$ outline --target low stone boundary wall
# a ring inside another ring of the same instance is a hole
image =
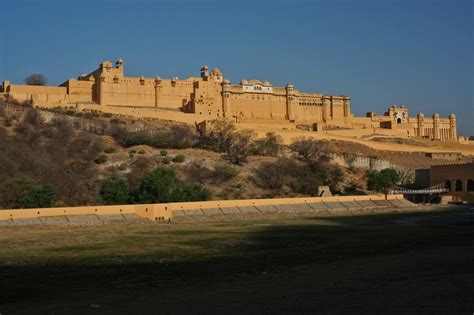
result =
[[[366,196],[315,197],[299,198],[252,199],[244,200],[230,200],[157,204],[101,206],[73,207],[33,209],[20,209],[0,210],[0,226],[38,224],[87,223],[145,219],[156,221],[167,221],[185,217],[231,215],[249,215],[275,213],[320,213],[324,211],[334,213],[351,213],[368,209],[413,206],[411,202],[403,199],[403,195],[389,195],[386,200],[384,195],[372,195]]]

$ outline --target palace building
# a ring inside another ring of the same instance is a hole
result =
[[[343,129],[370,129],[391,130],[394,134],[412,137],[420,137],[435,140],[457,140],[455,115],[450,115],[448,119],[441,119],[437,113],[431,118],[425,118],[422,113],[415,117],[409,117],[407,108],[392,106],[382,117],[370,112],[366,117],[354,117],[351,112],[350,97],[301,92],[290,83],[283,86],[273,86],[269,81],[249,80],[242,80],[236,85],[227,80],[219,69],[209,70],[207,66],[202,66],[199,77],[190,77],[184,80],[174,77],[170,79],[135,77],[125,76],[123,59],[119,59],[113,64],[108,61],[103,62],[98,69],[74,79],[70,79],[58,86],[44,86],[16,85],[4,80],[0,92],[3,98],[21,102],[26,101],[38,107],[72,107],[97,110],[114,113],[198,123],[222,117],[239,122],[275,123],[282,122],[293,124],[306,125],[313,131],[319,131]]]

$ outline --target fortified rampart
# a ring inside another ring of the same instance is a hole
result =
[[[123,220],[132,215],[137,215],[143,218],[155,221],[167,221],[187,217],[196,217],[220,215],[251,215],[279,213],[291,213],[296,214],[301,213],[324,214],[353,214],[357,211],[380,208],[397,208],[413,205],[400,195],[367,195],[365,196],[350,196],[262,199],[230,200],[157,204],[99,206],[71,207],[34,209],[20,209],[0,210],[0,225],[5,225],[45,223],[58,223],[77,222],[76,217],[81,216],[104,216],[115,216],[117,220]]]
[[[152,78],[124,76],[124,60],[118,59],[114,65],[108,61],[103,62],[98,69],[74,79],[69,79],[58,87],[42,86],[16,85],[4,80],[0,93],[0,97],[31,102],[34,106],[49,107],[70,107],[85,108],[144,117],[151,117],[184,122],[192,124],[223,117],[237,122],[277,124],[287,123],[308,125],[314,131],[345,129],[362,130],[386,130],[387,134],[406,137],[419,137],[433,140],[448,141],[457,141],[456,118],[453,113],[446,119],[434,114],[431,118],[427,118],[421,113],[414,117],[409,117],[407,108],[393,106],[381,117],[372,112],[368,113],[366,117],[354,117],[351,111],[350,97],[342,95],[328,95],[321,93],[305,93],[298,90],[290,82],[284,86],[274,86],[268,81],[242,80],[237,84],[228,81],[219,69],[209,70],[207,66],[201,67],[200,77],[162,79],[158,76]]]

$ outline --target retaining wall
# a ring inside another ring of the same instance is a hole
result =
[[[50,208],[32,209],[16,209],[0,210],[0,221],[11,220],[43,218],[85,216],[89,215],[104,216],[120,215],[125,218],[133,214],[150,220],[163,221],[185,216],[238,214],[276,212],[313,212],[318,210],[353,211],[370,208],[409,206],[409,202],[403,199],[403,195],[389,195],[386,200],[384,195],[372,195],[368,196],[347,196],[325,197],[291,198],[263,199],[233,200],[170,203],[162,204],[124,205]]]

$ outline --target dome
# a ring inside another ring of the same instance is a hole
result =
[[[225,84],[230,84],[230,81],[227,79],[226,79],[222,82]]]
[[[421,112],[416,116],[419,118],[424,118],[424,114]]]
[[[123,64],[124,63],[123,59],[119,58],[120,59],[117,59],[115,63],[118,65],[119,64]]]
[[[293,88],[294,87],[292,83],[289,83],[285,86],[288,88]]]
[[[449,116],[450,119],[455,119],[456,117],[454,113],[451,113]]]
[[[264,80],[266,81],[263,81],[263,85],[266,86],[271,86],[271,84],[268,80]]]
[[[245,79],[241,80],[240,84],[243,85],[247,85],[248,83],[249,82]]]
[[[201,67],[201,70],[204,71],[208,70],[208,66],[206,65],[205,65]]]
[[[211,75],[216,76],[221,76],[223,75],[220,69],[216,68],[212,70]]]
[[[436,112],[433,116],[433,118],[440,118],[440,115],[437,113]]]

